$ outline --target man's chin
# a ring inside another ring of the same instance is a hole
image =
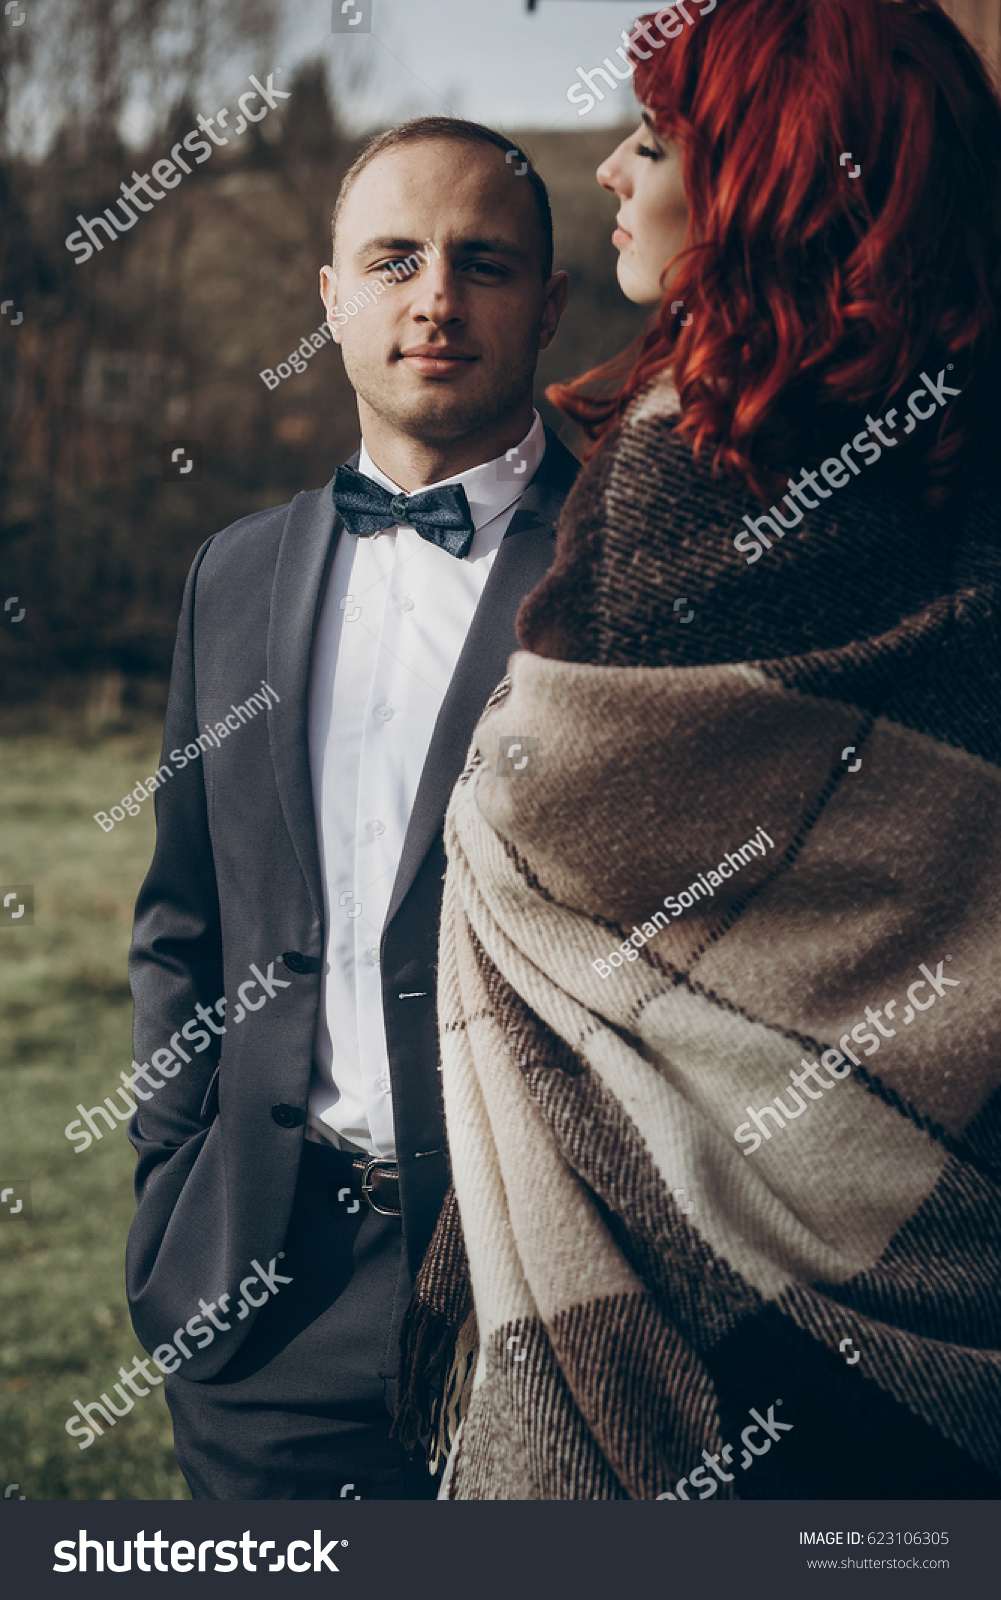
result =
[[[391,374],[393,388],[416,404],[437,403],[437,397],[441,397],[447,405],[449,396],[467,395],[481,388],[483,381],[482,369],[479,363],[455,363],[450,369],[425,371],[409,361],[401,360],[392,365]]]
[[[452,442],[496,422],[505,407],[506,397],[494,399],[462,394],[450,385],[444,386],[433,382],[421,385],[418,393],[409,392],[398,397],[398,403],[381,404],[376,408],[394,428],[416,439],[430,443]]]

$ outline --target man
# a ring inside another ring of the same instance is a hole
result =
[[[164,1373],[181,1469],[198,1498],[424,1497],[436,1486],[390,1436],[400,1321],[449,1181],[437,1048],[435,964],[444,858],[443,814],[478,716],[516,646],[514,614],[552,562],[554,524],[578,464],[532,411],[536,356],[551,342],[567,299],[566,273],[552,274],[549,202],[537,174],[505,159],[508,141],[476,124],[428,117],[373,140],[347,174],[335,209],[333,263],[321,272],[321,292],[358,401],[362,449],[328,486],[233,524],[198,552],[184,593],[163,746],[188,758],[157,792],[157,850],[139,898],[130,967],[136,1008],[138,1204],[126,1261],[134,1328]]]

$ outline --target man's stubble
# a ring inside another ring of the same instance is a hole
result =
[[[465,385],[465,394],[446,382],[429,382],[407,393],[392,378],[393,368],[373,376],[363,363],[359,371],[347,350],[342,350],[346,373],[356,393],[387,427],[411,439],[430,445],[450,444],[490,427],[531,397],[537,354],[536,350],[524,349],[511,352],[511,362],[506,364],[489,391],[483,391],[477,384]]]

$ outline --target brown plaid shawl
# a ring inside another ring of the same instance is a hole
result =
[[[432,1423],[438,1452],[451,1447],[445,1494],[453,1498],[996,1497],[1001,1460],[999,900],[1001,502],[983,485],[949,514],[925,514],[896,481],[874,472],[823,505],[750,569],[732,549],[749,497],[694,467],[654,392],[583,472],[563,514],[555,566],[521,613],[522,652],[482,718],[450,808],[439,983],[443,1078],[454,1183],[404,1328],[402,1433],[413,1440]]]

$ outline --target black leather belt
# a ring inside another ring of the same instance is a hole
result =
[[[379,1158],[371,1158],[360,1156],[352,1162],[352,1169],[360,1175],[362,1194],[372,1209],[379,1214],[398,1217],[402,1215],[399,1191],[399,1169],[397,1163]]]

